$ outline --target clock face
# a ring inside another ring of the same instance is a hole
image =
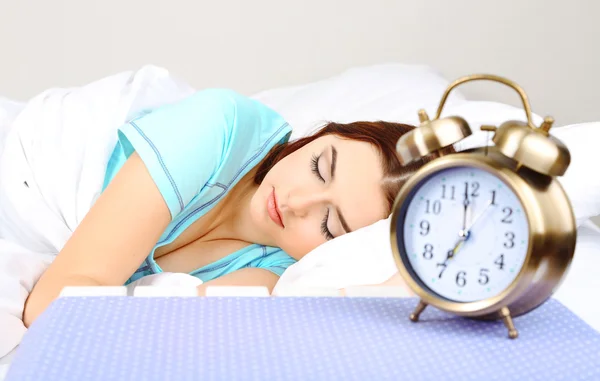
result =
[[[402,234],[404,238],[397,241],[404,242],[404,248],[401,252],[413,278],[434,293],[449,300],[459,302],[473,302],[496,296],[506,289],[517,276],[524,263],[529,245],[529,228],[526,214],[519,199],[505,182],[485,170],[469,167],[457,167],[438,172],[418,185],[408,202],[403,226],[398,228],[397,234]]]

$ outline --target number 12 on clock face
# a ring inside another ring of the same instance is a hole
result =
[[[490,298],[504,291],[516,278],[524,263],[527,254],[529,234],[528,222],[520,200],[508,185],[491,173],[481,169],[469,167],[456,167],[437,172],[417,185],[406,205],[403,229],[403,249],[401,253],[412,277],[428,291],[448,300],[459,302],[471,302]]]

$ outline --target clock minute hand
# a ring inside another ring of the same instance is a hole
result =
[[[465,231],[466,236],[468,237],[470,231],[479,219],[482,217],[492,204],[492,201],[494,200],[489,200],[487,204],[479,214],[470,222],[469,226]]]

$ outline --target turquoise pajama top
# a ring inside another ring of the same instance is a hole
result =
[[[171,222],[143,263],[127,282],[128,284],[144,276],[163,272],[154,259],[154,252],[158,247],[173,242],[183,231],[217,204],[237,182],[262,160],[275,145],[286,142],[291,134],[291,127],[278,113],[257,101],[230,90],[220,89],[201,90],[181,101],[142,113],[118,129],[118,142],[108,162],[103,189],[104,190],[134,150],[141,157],[170,210]],[[279,248],[253,244],[237,251],[211,264],[189,273],[205,282],[240,269],[250,267],[267,269],[279,276],[296,261]]]

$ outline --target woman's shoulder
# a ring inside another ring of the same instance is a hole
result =
[[[210,102],[217,102],[226,121],[224,125],[222,144],[219,150],[220,173],[226,167],[233,177],[242,176],[261,161],[274,146],[287,142],[292,132],[291,127],[284,117],[275,110],[256,100],[229,89],[208,89],[197,93],[199,101],[207,96],[211,98]]]
[[[229,88],[207,88],[198,91],[177,102],[160,106],[152,110],[141,110],[129,123],[155,124],[158,129],[171,134],[176,133],[179,138],[173,140],[187,140],[195,135],[202,137],[204,141],[211,136],[216,139],[222,138],[225,144],[230,140],[238,140],[244,143],[262,143],[275,137],[289,137],[292,128],[278,111],[259,101]]]

